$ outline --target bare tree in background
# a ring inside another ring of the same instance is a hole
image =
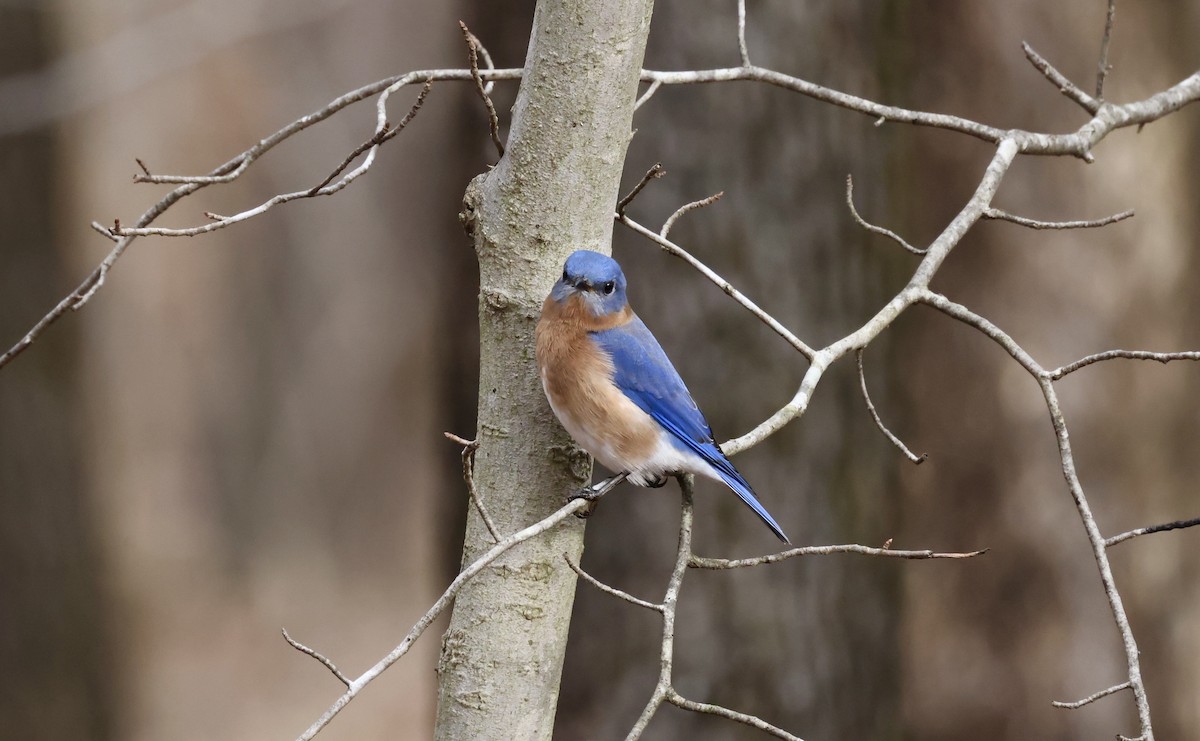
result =
[[[1063,708],[1078,709],[1107,696],[1128,691],[1137,714],[1137,738],[1150,741],[1154,735],[1138,649],[1107,550],[1139,535],[1196,525],[1189,519],[1107,536],[1097,522],[1079,478],[1056,383],[1095,363],[1119,359],[1196,360],[1200,352],[1108,350],[1054,368],[1044,366],[1008,333],[976,311],[931,288],[931,281],[968,232],[981,220],[1009,221],[1033,229],[1094,229],[1122,220],[1130,214],[1052,222],[1010,213],[996,205],[1001,184],[1019,155],[1059,155],[1092,161],[1092,148],[1114,131],[1157,121],[1200,97],[1200,73],[1131,103],[1110,104],[1102,97],[1114,8],[1110,2],[1094,94],[1077,87],[1028,46],[1029,62],[1090,117],[1085,125],[1066,135],[997,128],[965,118],[887,106],[752,64],[751,47],[746,43],[744,3],[738,5],[739,66],[707,70],[640,73],[645,88],[635,105],[632,87],[646,38],[649,8],[628,8],[616,20],[569,3],[541,3],[525,70],[421,70],[355,91],[201,177],[163,176],[144,168],[143,181],[179,185],[175,191],[132,225],[95,225],[117,244],[106,262],[0,362],[8,363],[63,313],[89,301],[134,237],[196,235],[240,223],[287,201],[335,194],[369,169],[379,151],[420,109],[430,81],[473,81],[485,99],[490,81],[523,77],[510,147],[500,167],[469,192],[465,214],[475,233],[481,262],[480,309],[486,371],[481,376],[479,431],[463,455],[473,501],[461,574],[395,651],[354,680],[333,669],[348,691],[304,736],[311,737],[378,675],[400,658],[453,599],[464,620],[452,625],[443,647],[439,732],[449,739],[488,732],[505,737],[546,737],[550,734],[575,572],[611,595],[660,614],[662,625],[660,672],[630,737],[638,737],[663,704],[720,716],[786,739],[796,737],[759,716],[689,697],[677,685],[673,665],[678,601],[688,570],[763,567],[792,557],[862,554],[880,558],[959,558],[978,554],[893,549],[886,544],[796,548],[774,556],[735,560],[702,558],[692,553],[692,497],[686,481],[675,561],[662,602],[644,601],[589,577],[577,565],[583,529],[570,518],[584,506],[577,501],[546,515],[550,503],[583,480],[589,467],[563,439],[537,399],[536,380],[525,352],[540,298],[565,254],[581,244],[561,244],[565,238],[603,247],[613,209],[630,114],[667,86],[744,81],[778,87],[871,116],[881,126],[908,123],[942,129],[986,142],[995,150],[952,219],[927,243],[915,245],[859,215],[847,180],[847,213],[868,232],[886,235],[918,261],[903,287],[856,329],[822,346],[807,343],[672,240],[672,223],[716,199],[695,200],[652,230],[628,215],[626,198],[615,210],[618,223],[689,263],[760,320],[810,363],[791,401],[748,433],[725,444],[731,454],[757,445],[806,412],[827,371],[856,357],[858,379],[868,411],[882,432],[913,462],[921,462],[892,431],[869,400],[864,350],[913,306],[929,306],[997,343],[1037,385],[1054,430],[1061,469],[1101,579],[1102,591],[1123,646],[1125,679]],[[323,181],[196,227],[164,228],[150,225],[164,209],[198,189],[232,181],[274,144],[361,99],[379,95],[376,131]],[[585,140],[607,147],[599,156],[607,186],[570,181],[590,171],[582,165],[552,172],[580,150],[556,151],[556,131],[577,109],[589,112],[576,125],[605,122],[612,128],[591,130]],[[540,64],[570,71],[604,69],[596,60],[614,64],[615,83],[572,84],[569,74],[540,73]],[[387,113],[388,98],[403,85],[427,84],[407,115],[397,121]],[[579,19],[602,23],[577,38],[549,19],[573,9]],[[558,101],[580,95],[573,111],[538,102],[540,85],[567,87],[547,94]],[[591,206],[589,219],[566,211],[579,200]],[[491,131],[499,153],[504,150],[494,112]],[[547,192],[521,192],[535,182],[545,184]],[[518,229],[498,238],[490,229]],[[514,595],[509,585],[529,582]]]

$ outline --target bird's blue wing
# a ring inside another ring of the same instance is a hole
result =
[[[770,528],[783,542],[790,542],[778,524],[757,499],[749,485],[715,444],[711,429],[678,373],[655,338],[640,319],[636,316],[626,325],[590,333],[601,349],[611,357],[614,368],[614,382],[626,396],[667,430],[681,446],[697,454],[709,464],[720,477]]]

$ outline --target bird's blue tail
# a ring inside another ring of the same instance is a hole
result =
[[[756,513],[778,538],[788,545],[790,541],[776,521],[758,500],[749,485],[739,473],[729,465],[729,470],[721,470],[725,467],[715,468],[721,478],[739,497],[745,503]]]

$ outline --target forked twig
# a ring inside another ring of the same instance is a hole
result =
[[[491,138],[499,156],[503,157],[505,149],[499,134],[499,124],[497,112],[481,76],[478,61],[479,53],[476,38],[470,31],[465,23],[460,20],[459,24],[468,49],[469,65],[477,92],[486,107],[489,118],[489,127]]]

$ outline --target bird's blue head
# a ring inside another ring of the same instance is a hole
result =
[[[626,279],[618,263],[610,257],[591,250],[579,250],[570,255],[564,265],[563,273],[551,292],[551,298],[560,303],[564,303],[573,296],[578,296],[582,304],[597,318],[621,311],[626,305]]]

